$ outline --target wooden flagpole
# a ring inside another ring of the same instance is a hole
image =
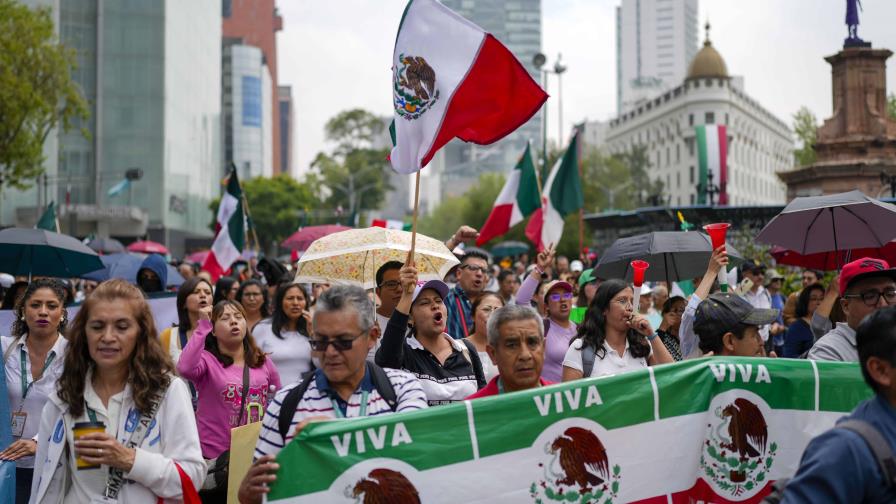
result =
[[[409,254],[409,263],[413,263],[416,243],[419,204],[420,184],[420,170],[417,170],[415,177],[415,190],[413,214],[412,227],[411,247]]]

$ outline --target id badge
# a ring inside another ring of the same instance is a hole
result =
[[[23,411],[17,411],[12,413],[11,418],[11,432],[13,437],[20,438],[23,436],[24,431],[27,418],[27,413]]]

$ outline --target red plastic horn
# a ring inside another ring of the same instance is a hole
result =
[[[631,266],[633,270],[633,282],[634,286],[639,288],[643,285],[645,273],[650,264],[645,261],[641,260],[635,260],[631,262]]]
[[[727,229],[730,227],[730,223],[714,223],[703,226],[703,229],[710,235],[713,250],[725,244],[726,240]]]

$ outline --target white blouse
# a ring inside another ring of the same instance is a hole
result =
[[[634,357],[630,351],[628,340],[626,340],[623,355],[619,355],[611,346],[604,342],[603,347],[606,353],[602,359],[596,354],[590,377],[607,376],[640,369],[648,367],[648,357]],[[582,355],[583,340],[579,338],[572,343],[567,351],[563,362],[563,366],[583,372]],[[651,346],[651,356],[653,351]]]
[[[36,439],[40,424],[41,415],[49,394],[55,391],[56,383],[63,370],[64,353],[67,347],[67,340],[60,334],[48,355],[48,359],[53,356],[48,368],[44,370],[40,378],[31,385],[24,400],[21,368],[22,356],[24,354],[26,380],[28,384],[32,384],[33,378],[30,356],[26,342],[27,334],[15,342],[14,348],[8,349],[15,341],[14,337],[0,337],[0,345],[4,356],[9,349],[8,357],[4,363],[8,401],[11,415],[21,411],[26,414],[23,433],[19,439]],[[34,468],[34,456],[20,458],[16,464],[17,468]]]
[[[283,386],[300,380],[303,373],[310,371],[312,368],[311,347],[307,336],[296,331],[281,330],[282,339],[277,337],[273,332],[270,319],[266,319],[256,324],[252,332],[253,338],[262,351],[269,355],[281,378]]]

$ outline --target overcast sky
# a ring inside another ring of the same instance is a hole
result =
[[[390,69],[395,34],[406,0],[333,0],[325,2],[298,0],[277,0],[285,23],[278,36],[279,83],[292,86],[295,103],[295,171],[302,174],[317,152],[331,148],[323,139],[323,126],[328,119],[342,110],[360,107],[382,115],[392,115]],[[821,119],[831,114],[830,67],[822,58],[838,52],[846,35],[845,0],[700,0],[700,25],[708,18],[712,25],[711,39],[726,61],[730,74],[744,76],[747,93],[790,125],[792,113],[805,104]],[[608,120],[615,115],[615,8],[621,0],[542,0],[542,45],[551,65],[560,51],[568,70],[563,79],[564,131],[584,119]],[[865,0],[859,35],[877,48],[896,49],[896,3],[892,0]],[[549,136],[555,138],[558,132],[555,79],[549,85]],[[896,92],[896,60],[890,59],[888,69],[888,90]]]

